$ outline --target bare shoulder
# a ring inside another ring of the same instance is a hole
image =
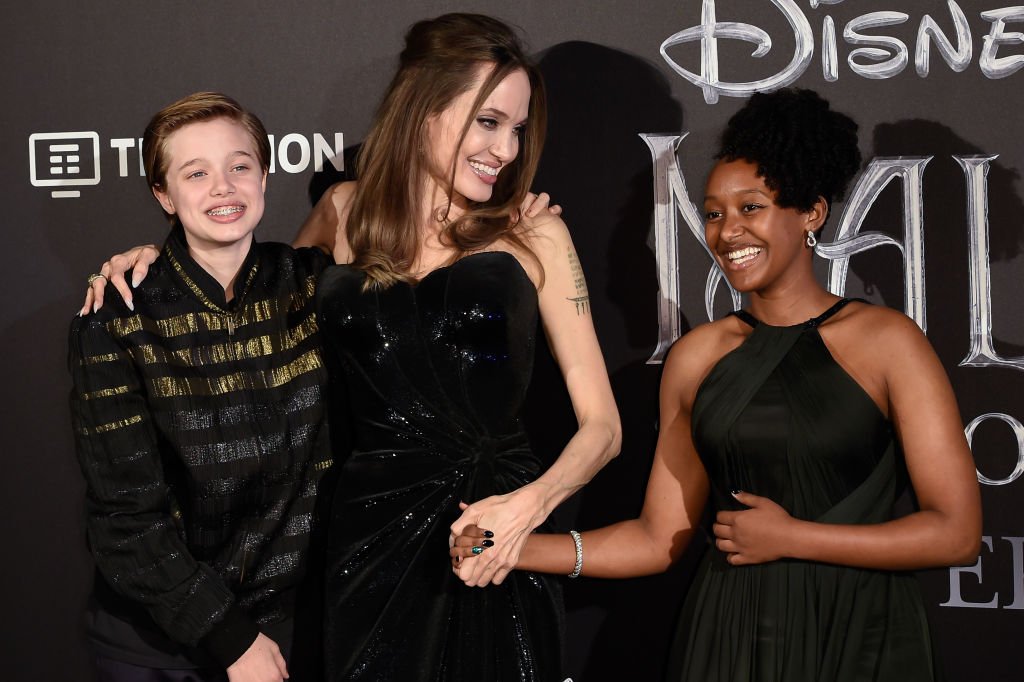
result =
[[[836,361],[861,385],[876,402],[883,413],[887,413],[893,387],[910,379],[914,381],[927,377],[945,380],[945,371],[925,335],[913,320],[901,312],[884,306],[856,302],[850,304],[834,318],[820,328],[822,337]]]
[[[700,325],[686,334],[674,343],[666,357],[663,370],[663,388],[677,392],[686,405],[691,405],[699,387],[716,364],[727,354],[742,344],[749,334],[749,328],[732,315],[721,319]]]
[[[533,282],[540,287],[540,283],[549,279],[552,272],[567,262],[567,256],[576,257],[568,227],[559,217],[548,214],[530,218],[524,218],[514,226],[512,232],[522,243],[518,244],[507,239],[502,239],[490,248],[509,252],[517,258]],[[524,250],[524,245],[529,253]]]
[[[694,368],[710,367],[726,354],[741,344],[749,334],[749,329],[732,315],[718,320],[699,325],[678,339],[670,349],[666,361],[666,365]]]
[[[892,357],[895,361],[905,352],[918,348],[931,348],[923,332],[914,321],[902,312],[884,306],[855,302],[850,304],[836,320],[836,330],[842,332],[841,336],[849,342],[870,349],[872,354],[880,358]]]
[[[901,312],[883,305],[877,305],[854,300],[835,318],[839,320],[846,320],[858,326],[873,328],[879,331],[901,331],[905,333],[920,330],[911,318]]]

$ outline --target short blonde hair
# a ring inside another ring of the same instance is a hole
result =
[[[245,129],[252,139],[262,171],[267,172],[270,166],[271,150],[266,130],[259,118],[239,105],[234,99],[217,92],[197,92],[180,99],[164,108],[154,115],[145,130],[142,146],[143,163],[147,181],[151,188],[165,190],[168,161],[166,153],[167,140],[172,133],[189,124],[224,118],[238,123]]]

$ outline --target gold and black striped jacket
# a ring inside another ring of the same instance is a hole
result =
[[[327,381],[313,305],[315,279],[330,260],[317,249],[294,249],[283,244],[254,242],[235,282],[233,300],[226,302],[222,287],[190,257],[180,225],[172,231],[160,255],[134,293],[134,310],[130,310],[111,285],[101,311],[72,321],[68,360],[73,380],[71,410],[79,461],[87,484],[87,533],[98,572],[99,608],[115,612],[146,611],[157,634],[170,640],[165,647],[146,632],[142,644],[116,641],[118,632],[93,632],[93,641],[105,642],[109,655],[152,660],[154,651],[131,652],[136,648],[173,651],[188,658],[189,648],[201,643],[214,660],[226,666],[245,651],[257,631],[291,618],[295,593],[306,563],[318,480],[331,463],[324,404]],[[92,623],[111,623],[117,619],[97,618]]]

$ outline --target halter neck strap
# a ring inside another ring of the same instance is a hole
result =
[[[795,326],[806,328],[814,328],[819,326],[837,313],[848,304],[855,301],[864,303],[868,303],[864,299],[858,298],[841,298],[825,311],[819,315]],[[748,312],[744,310],[733,310],[729,314],[737,317],[751,327],[755,328],[763,324],[763,323]]]

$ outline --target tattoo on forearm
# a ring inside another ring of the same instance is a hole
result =
[[[586,315],[589,311],[589,295],[583,271],[576,253],[570,245],[568,252],[568,256],[570,268],[574,281],[577,296],[573,297],[566,297],[566,300],[573,302],[576,306],[577,315]]]
[[[589,310],[589,296],[582,296],[580,297],[567,297],[567,300],[574,302],[576,305],[577,316],[586,314]]]

